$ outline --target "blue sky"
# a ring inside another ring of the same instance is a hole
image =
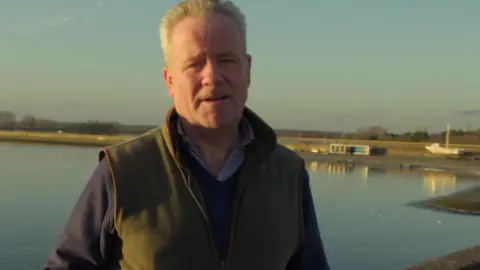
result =
[[[384,125],[393,131],[406,130],[425,126],[432,130],[443,129],[447,121],[451,121],[454,128],[480,128],[480,15],[480,0],[451,1],[445,0],[360,1],[278,0],[236,0],[247,16],[249,50],[253,56],[252,82],[248,105],[276,128],[351,130],[372,125]],[[158,23],[167,9],[177,2],[172,0],[107,0],[103,1],[83,0],[74,1],[56,0],[2,0],[0,6],[0,110],[12,110],[21,116],[28,113],[63,120],[102,119],[141,124],[157,124],[163,121],[165,113],[172,103],[162,80],[163,59],[158,34]]]

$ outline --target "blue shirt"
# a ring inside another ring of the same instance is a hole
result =
[[[252,129],[250,125],[246,119],[242,119],[240,123],[240,141],[236,147],[233,150],[227,159],[223,167],[219,173],[216,177],[218,181],[225,181],[231,177],[238,169],[243,163],[244,159],[244,150],[245,146],[249,144],[255,137]],[[207,170],[208,169],[202,157],[201,153],[194,142],[187,137],[181,124],[178,120],[177,125],[178,131],[182,138],[184,143],[188,150],[189,154]]]

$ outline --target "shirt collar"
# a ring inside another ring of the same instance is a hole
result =
[[[255,136],[252,128],[250,124],[247,119],[243,117],[240,122],[240,129],[239,127],[240,136],[241,146],[245,146],[247,145],[254,140]],[[185,132],[182,125],[181,124],[180,119],[178,119],[177,124],[178,133],[179,133],[182,138],[183,142],[188,144],[192,144],[192,142],[188,137]]]

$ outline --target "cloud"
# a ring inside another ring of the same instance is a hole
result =
[[[466,116],[475,116],[479,115],[480,117],[480,109],[471,109],[469,110],[464,110],[459,112],[459,114]]]
[[[50,26],[54,27],[59,26],[63,24],[65,24],[72,20],[74,18],[71,16],[67,16],[63,17],[53,20],[50,22]]]
[[[13,35],[18,36],[30,36],[35,35],[42,34],[46,32],[52,28],[58,27],[67,24],[75,18],[72,16],[60,16],[53,18],[32,18],[21,21],[11,24],[6,27],[7,32]]]

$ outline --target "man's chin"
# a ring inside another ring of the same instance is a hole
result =
[[[206,128],[213,129],[218,129],[223,128],[228,126],[232,126],[239,123],[237,122],[239,122],[236,118],[231,115],[225,116],[226,115],[221,116],[223,115],[212,114],[204,118],[204,125],[202,125]]]

